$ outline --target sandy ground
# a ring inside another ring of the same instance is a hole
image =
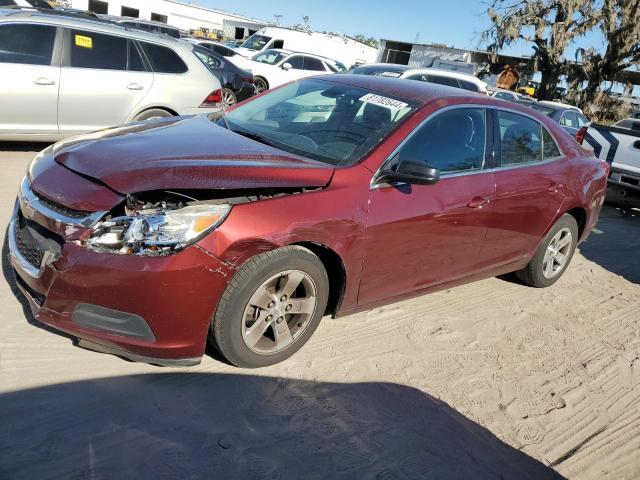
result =
[[[308,345],[289,361],[257,371],[239,370],[207,356],[197,368],[171,369],[133,363],[74,347],[69,339],[38,326],[25,312],[9,281],[0,280],[0,479],[64,478],[75,479],[148,478],[158,479],[235,478],[372,478],[383,479],[436,478],[523,478],[638,479],[640,472],[640,214],[607,207],[596,232],[582,245],[565,277],[546,291],[529,288],[509,279],[494,278],[337,320],[325,319]],[[17,186],[33,153],[26,147],[0,146],[0,226],[4,233]]]

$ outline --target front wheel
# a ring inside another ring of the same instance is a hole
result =
[[[575,251],[579,235],[577,222],[571,214],[564,214],[552,227],[539,246],[530,263],[516,274],[521,280],[530,285],[539,288],[551,286],[562,276],[569,264]]]
[[[246,262],[236,273],[224,292],[213,318],[210,336],[220,353],[231,363],[240,367],[252,368],[265,366],[280,362],[292,355],[304,345],[316,329],[325,311],[328,299],[329,285],[327,273],[321,261],[308,249],[298,246],[288,246],[258,255]]]

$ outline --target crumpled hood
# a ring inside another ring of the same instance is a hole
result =
[[[318,187],[327,185],[334,171],[333,167],[285,152],[244,137],[217,125],[204,116],[178,117],[128,125],[70,138],[55,145],[53,151],[55,161],[72,171],[95,180],[122,194],[127,194],[164,189],[238,189],[304,187]]]

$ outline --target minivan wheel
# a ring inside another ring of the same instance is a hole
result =
[[[269,89],[266,80],[260,77],[255,77],[254,79],[254,83],[256,90],[256,94],[260,94]]]
[[[577,222],[571,214],[564,214],[552,227],[541,243],[529,264],[522,270],[515,272],[519,279],[532,286],[539,288],[547,287],[553,284],[563,275],[571,260],[575,251],[579,234]]]
[[[307,249],[299,246],[287,246],[255,256],[245,263],[234,275],[221,298],[212,321],[210,337],[220,353],[231,363],[239,367],[254,368],[278,363],[291,356],[303,346],[315,331],[325,311],[328,299],[329,285],[328,275],[320,259]]]
[[[237,103],[237,99],[235,94],[231,89],[227,88],[222,88],[221,92],[222,100],[222,105],[223,109],[225,109],[234,105]]]
[[[133,120],[136,121],[141,121],[154,119],[159,118],[164,118],[174,116],[169,112],[162,109],[149,109],[138,114]]]

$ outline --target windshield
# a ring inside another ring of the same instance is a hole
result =
[[[197,58],[213,73],[215,69],[219,69],[222,65],[221,59],[211,52],[202,47],[194,47],[193,51]]]
[[[254,34],[245,41],[241,46],[248,49],[258,51],[263,49],[271,39],[271,37],[260,35]]]
[[[290,54],[286,53],[280,52],[273,50],[267,50],[267,51],[257,54],[252,57],[252,60],[270,65],[274,65],[278,63]]]
[[[283,87],[236,108],[223,117],[221,124],[236,132],[288,152],[335,165],[350,165],[358,162],[394,130],[418,105],[403,99],[373,92],[353,86],[316,79],[306,79]]]

